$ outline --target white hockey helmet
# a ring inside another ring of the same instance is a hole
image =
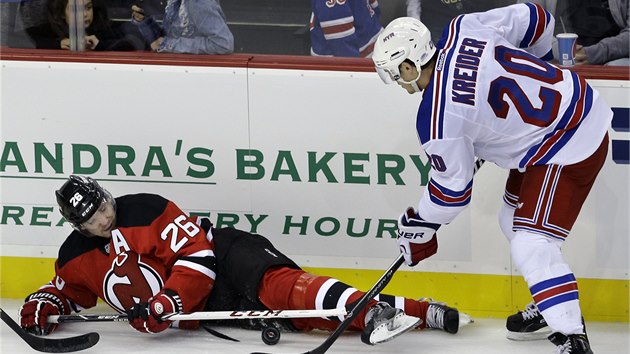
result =
[[[376,41],[372,57],[379,75],[384,82],[388,84],[398,81],[403,83],[410,84],[411,82],[402,81],[400,77],[399,65],[407,59],[413,62],[419,72],[418,77],[412,82],[415,82],[420,76],[421,67],[430,61],[436,50],[435,46],[432,41],[430,32],[426,26],[416,18],[408,17],[402,17],[394,20],[380,33]]]

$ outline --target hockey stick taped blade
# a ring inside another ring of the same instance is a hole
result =
[[[74,337],[62,338],[58,339],[46,338],[33,335],[27,332],[18,325],[5,311],[0,308],[0,318],[34,350],[42,352],[55,353],[62,353],[80,351],[91,347],[98,343],[100,338],[98,334],[94,332]]]
[[[81,351],[90,348],[98,343],[100,338],[98,333],[92,332],[80,336],[57,339],[34,337],[41,341],[34,346],[33,344],[27,342],[32,348],[38,351],[52,353],[63,353]]]

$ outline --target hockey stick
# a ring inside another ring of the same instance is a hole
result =
[[[316,348],[302,354],[324,354],[345,330],[367,305],[369,301],[382,291],[390,281],[397,270],[404,262],[404,255],[401,253],[380,278],[372,288],[368,290],[356,304],[353,309],[349,312],[347,316],[322,344]],[[482,159],[477,159],[474,164],[473,175],[477,172],[486,161]],[[250,354],[270,354],[272,353],[254,352]]]
[[[247,319],[301,318],[344,316],[347,312],[345,308],[337,308],[339,309],[317,310],[259,310],[237,311],[223,311],[197,312],[186,314],[171,314],[161,318],[165,320],[218,320]],[[48,323],[54,323],[85,322],[116,322],[128,320],[126,314],[73,314],[71,315],[56,315],[48,316]]]
[[[62,353],[78,351],[93,347],[99,340],[99,334],[94,332],[78,336],[57,339],[49,338],[45,338],[33,335],[27,332],[18,325],[5,311],[0,308],[0,318],[17,334],[33,349],[37,351],[51,353]]]

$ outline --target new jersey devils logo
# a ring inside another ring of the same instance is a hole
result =
[[[146,301],[151,297],[159,292],[164,283],[163,278],[165,276],[158,271],[162,269],[158,265],[148,260],[143,259],[135,253],[131,252],[118,254],[113,261],[111,269],[106,274],[104,279],[103,290],[104,296],[109,305],[122,312],[130,308],[136,303]]]

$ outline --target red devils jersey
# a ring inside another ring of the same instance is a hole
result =
[[[72,232],[62,245],[55,266],[56,274],[52,282],[39,289],[57,294],[69,304],[66,308],[78,310],[96,305],[97,299],[101,298],[118,311],[123,311],[140,301],[145,301],[163,289],[170,289],[178,293],[183,303],[183,311],[190,312],[201,310],[212,289],[216,276],[216,262],[212,237],[208,234],[172,202],[158,195],[146,194],[136,194],[116,198],[116,228],[112,232],[112,238],[87,237],[76,231]]]

